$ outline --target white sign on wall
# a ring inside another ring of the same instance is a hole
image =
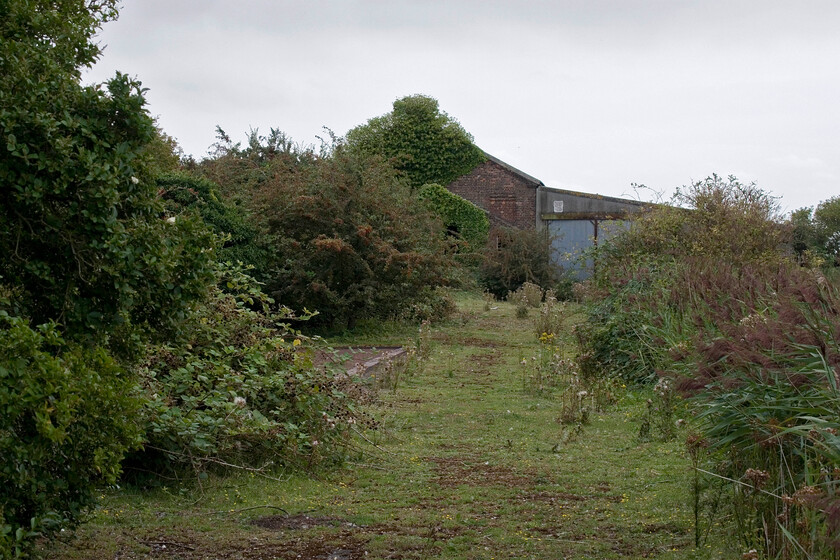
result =
[[[553,209],[554,213],[562,213],[563,211],[564,205],[564,201],[562,200],[556,200],[554,201],[553,202]]]

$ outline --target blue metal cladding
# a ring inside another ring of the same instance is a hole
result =
[[[583,251],[593,245],[595,230],[593,220],[552,220],[547,223],[552,241],[552,261],[567,271],[573,271],[578,278],[584,278],[588,276],[591,269],[591,263],[581,263],[581,255]]]
[[[595,244],[596,232],[596,220],[552,220],[547,222],[549,233],[552,238],[552,259],[555,264],[572,273],[579,279],[585,279],[591,275],[593,263],[591,259],[583,260],[583,253]],[[597,225],[597,234],[598,242],[602,243],[611,237],[630,227],[630,222],[623,220],[598,220]]]

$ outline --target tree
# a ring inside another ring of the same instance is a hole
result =
[[[165,174],[158,177],[156,183],[164,200],[167,213],[173,218],[196,216],[219,237],[220,245],[215,253],[219,262],[241,263],[251,270],[251,275],[260,282],[267,279],[273,256],[269,242],[250,219],[244,208],[235,205],[221,198],[216,185],[207,179],[182,172]]]
[[[171,325],[183,317],[192,300],[201,295],[211,274],[206,251],[211,245],[211,235],[187,220],[172,225],[162,220],[162,208],[149,167],[154,163],[147,148],[158,136],[147,110],[140,83],[120,74],[103,86],[80,87],[79,68],[93,63],[100,51],[90,39],[103,22],[116,16],[113,2],[69,0],[51,1],[4,0],[0,11],[10,14],[1,21],[2,51],[0,58],[0,126],[4,139],[0,152],[0,255],[0,272],[5,282],[17,287],[10,304],[37,324],[58,320],[69,338],[98,337],[128,323],[156,327]]]
[[[175,328],[212,281],[213,234],[193,220],[165,221],[152,172],[160,160],[149,147],[156,138],[156,127],[145,109],[142,84],[119,73],[104,86],[80,86],[80,73],[97,59],[101,49],[91,40],[103,23],[116,17],[116,0],[0,0],[0,227],[0,411],[0,555],[24,554],[32,536],[75,522],[90,503],[97,483],[115,480],[124,451],[138,443],[132,417],[137,405],[125,365],[148,336]]]
[[[350,130],[347,134],[348,147],[353,152],[364,157],[376,155],[393,160],[395,167],[407,175],[411,187],[416,188],[428,183],[448,184],[470,171],[487,158],[473,142],[473,138],[456,120],[440,110],[437,99],[422,95],[414,95],[395,100],[391,113],[371,119],[365,124]]]
[[[813,221],[815,232],[815,240],[818,247],[835,266],[840,265],[840,195],[829,199],[818,204],[813,213]]]

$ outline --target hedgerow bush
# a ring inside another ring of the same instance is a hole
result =
[[[76,523],[93,500],[95,486],[115,480],[124,451],[137,444],[135,381],[127,366],[149,340],[171,336],[213,279],[213,236],[202,224],[190,219],[167,222],[152,174],[163,165],[155,143],[161,140],[146,107],[141,83],[120,73],[103,85],[81,86],[81,71],[94,63],[102,50],[92,39],[103,23],[117,17],[116,1],[42,0],[4,0],[0,6],[0,185],[0,378],[0,556],[25,556],[33,538]]]
[[[20,557],[26,555],[35,538],[54,534],[58,529],[75,525],[92,501],[98,485],[115,481],[120,473],[120,463],[125,452],[140,443],[138,426],[132,419],[140,405],[133,378],[102,347],[86,347],[66,341],[55,322],[32,327],[26,319],[10,315],[0,307],[0,463],[0,557]]]
[[[670,360],[663,349],[684,344],[695,328],[670,304],[672,291],[682,279],[709,264],[713,266],[731,264],[737,266],[755,264],[771,267],[788,260],[785,250],[786,232],[774,199],[753,184],[743,184],[732,176],[725,180],[715,175],[679,190],[673,202],[678,205],[653,207],[636,219],[630,230],[618,234],[594,251],[595,273],[590,282],[590,319],[578,329],[582,369],[593,375],[618,375],[630,382],[656,381],[656,373]]]
[[[453,265],[447,242],[440,234],[443,225],[413,195],[392,166],[377,158],[360,159],[346,150],[339,140],[324,148],[321,153],[305,155],[280,153],[257,162],[261,179],[249,194],[250,217],[271,237],[277,256],[264,289],[279,303],[300,312],[307,309],[319,311],[312,323],[352,327],[359,319],[400,317],[413,306],[433,305],[442,296],[435,288],[449,284]],[[236,181],[250,184],[250,171]]]
[[[837,371],[840,366],[840,314],[836,287],[820,272],[800,267],[785,250],[787,232],[769,196],[732,178],[725,182],[714,176],[682,192],[679,198],[694,209],[659,208],[643,216],[631,229],[598,249],[596,274],[590,285],[589,319],[578,331],[582,376],[620,376],[627,381],[648,382],[667,379],[681,391],[695,415],[692,434],[687,441],[692,464],[699,470],[693,487],[697,545],[712,524],[731,526],[739,545],[768,557],[831,557],[838,543],[835,535],[840,524],[838,429]],[[705,511],[704,504],[718,505]]]
[[[267,238],[251,221],[243,208],[225,200],[221,196],[216,185],[207,179],[182,172],[162,174],[156,180],[168,217],[176,220],[186,215],[197,217],[219,238],[220,242],[215,252],[216,258],[219,262],[241,263],[249,268],[249,274],[260,281],[265,281],[268,277],[272,265],[273,255],[271,246]]]

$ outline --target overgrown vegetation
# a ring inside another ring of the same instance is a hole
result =
[[[554,288],[558,278],[558,273],[551,261],[552,244],[546,231],[526,230],[496,226],[491,229],[484,251],[484,259],[479,270],[480,283],[490,293],[499,299],[505,298],[509,292],[514,292],[527,281],[545,289]]]
[[[486,212],[437,183],[431,183],[422,186],[418,192],[418,197],[429,205],[432,210],[438,215],[443,222],[449,235],[463,241],[467,249],[476,250],[484,246],[487,240],[490,226],[489,219]]]
[[[791,258],[788,232],[771,197],[753,185],[714,176],[678,192],[675,207],[658,207],[637,220],[632,229],[597,249],[597,274],[590,284],[589,320],[578,329],[581,368],[586,376],[616,377],[628,383],[658,383],[650,408],[649,431],[655,421],[663,438],[675,435],[671,385],[689,400],[694,416],[688,447],[698,475],[694,488],[696,544],[701,544],[705,528],[723,520],[737,528],[735,535],[746,553],[769,558],[832,557],[836,546],[837,472],[837,369],[840,358],[837,289],[820,270],[804,268]]]
[[[406,176],[412,189],[431,183],[446,185],[470,171],[487,158],[473,142],[473,138],[456,120],[440,110],[437,99],[423,95],[412,95],[394,101],[392,112],[369,120],[366,124],[358,126],[346,133],[349,150],[361,159],[377,157],[392,161],[393,165]]]
[[[265,281],[265,290],[280,304],[301,312],[318,310],[314,323],[352,327],[361,319],[384,319],[414,315],[420,319],[438,313],[434,310],[445,307],[445,298],[435,289],[449,283],[453,263],[441,222],[419,201],[391,165],[377,157],[360,158],[350,152],[339,138],[317,152],[288,145],[274,146],[281,136],[253,137],[246,150],[228,143],[216,158],[203,163],[200,170],[219,181],[219,190],[230,206],[238,201],[248,220],[269,240],[272,255],[258,272]]]
[[[801,262],[806,265],[829,268],[840,266],[840,197],[834,197],[820,203],[814,208],[802,208],[792,213],[790,221],[793,236],[792,243],[793,248]]]

